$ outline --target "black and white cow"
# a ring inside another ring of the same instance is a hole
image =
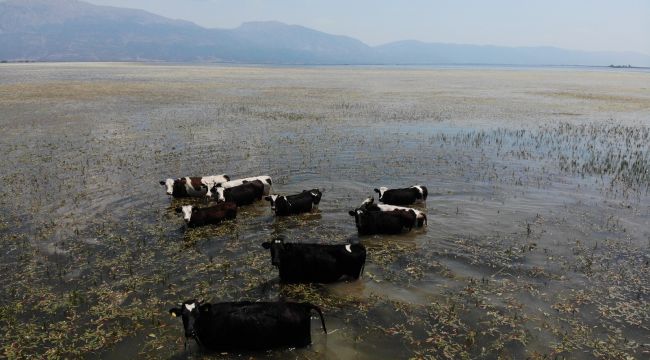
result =
[[[375,188],[374,191],[379,194],[379,201],[386,204],[395,205],[410,205],[418,202],[425,203],[428,195],[428,191],[426,187],[421,185],[417,185],[408,188],[396,189],[389,189],[386,187]]]
[[[413,211],[416,216],[416,222],[412,227],[422,227],[427,225],[427,218],[426,214],[422,211],[416,209],[405,207],[392,205],[382,204],[376,204],[373,197],[369,197],[369,198],[363,201],[359,208],[364,209],[370,211],[383,211],[388,212],[396,210]]]
[[[182,213],[185,221],[188,227],[197,227],[212,224],[219,224],[224,220],[235,219],[237,214],[237,205],[232,202],[224,202],[213,206],[201,208],[189,205],[176,208],[176,212]]]
[[[172,316],[182,318],[186,338],[193,338],[199,345],[211,350],[219,351],[238,350],[261,350],[282,347],[304,347],[311,344],[311,311],[314,310],[319,314],[324,332],[327,333],[322,312],[319,307],[308,303],[282,302],[225,302],[212,304],[204,303],[194,300],[188,300],[169,310]]]
[[[226,175],[217,175],[215,176],[193,177],[184,177],[176,179],[167,179],[159,182],[161,185],[166,187],[167,195],[171,195],[174,197],[202,197],[206,195],[209,189],[213,187],[215,184],[229,181],[230,177]]]
[[[277,214],[275,215],[284,216],[309,212],[318,207],[322,194],[318,189],[313,189],[311,190],[304,190],[299,194],[286,196],[276,195],[270,195],[265,197],[265,200],[270,201],[272,210]]]
[[[343,277],[357,279],[362,275],[366,257],[366,249],[362,244],[348,245],[332,245],[316,244],[284,243],[281,239],[277,239],[272,242],[266,242],[261,245],[266,249],[270,249],[272,264],[279,269],[280,280],[285,283],[331,283],[339,280]]]
[[[251,181],[247,181],[240,185],[226,188],[215,185],[212,190],[214,198],[215,196],[218,202],[234,202],[237,206],[248,205],[252,204],[254,202],[262,199],[264,191],[264,184],[259,180],[255,180]]]
[[[381,211],[370,211],[366,209],[357,209],[349,212],[349,216],[354,216],[359,235],[388,234],[399,234],[405,229],[410,231],[416,222],[416,215],[414,211],[399,210],[395,210],[387,212]]]
[[[214,183],[213,187],[210,187],[206,195],[206,196],[210,197],[214,196],[215,190],[216,192],[215,186],[218,187],[229,188],[239,186],[245,183],[254,181],[259,179],[264,185],[264,195],[269,195],[272,187],[272,180],[270,176],[264,175],[265,176],[260,176],[237,179]]]

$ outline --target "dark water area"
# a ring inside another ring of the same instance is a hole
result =
[[[240,357],[356,359],[391,358],[644,358],[650,355],[650,201],[650,91],[648,74],[604,71],[465,69],[287,68],[140,65],[136,64],[32,64],[0,66],[0,173],[3,185],[0,189],[0,304],[1,354],[9,358],[41,357],[136,358],[231,358]],[[195,298],[211,301],[306,300],[322,307],[329,334],[321,333],[318,320],[313,318],[311,347],[255,353],[209,354],[190,341],[185,348],[181,322],[166,311],[180,301]],[[324,193],[317,213],[277,219],[266,202],[240,208],[237,219],[217,226],[186,230],[175,208],[180,205],[205,203],[201,200],[169,198],[158,182],[166,177],[224,174],[241,177],[269,174],[274,180],[274,192],[286,195],[317,187]],[[362,279],[328,285],[282,285],[262,243],[279,235],[292,242],[342,244],[361,241],[369,251]],[[430,190],[426,206],[417,206],[428,214],[428,227],[400,235],[359,237],[349,213],[380,186],[401,187],[424,183]]]

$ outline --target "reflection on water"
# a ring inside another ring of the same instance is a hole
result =
[[[164,316],[172,304],[193,297],[215,301],[281,299],[310,301],[323,307],[330,334],[324,335],[313,326],[313,346],[306,349],[273,351],[265,356],[315,358],[496,357],[560,356],[579,357],[647,354],[649,279],[648,126],[637,119],[648,114],[648,92],[638,92],[639,80],[621,74],[548,72],[544,82],[553,96],[529,92],[537,83],[524,71],[425,70],[263,69],[67,65],[60,67],[34,65],[0,69],[3,140],[0,235],[7,250],[0,256],[4,319],[0,323],[9,333],[4,353],[82,355],[194,358],[205,356],[194,344],[184,351],[180,322]],[[275,180],[274,192],[286,195],[317,187],[324,195],[317,213],[276,219],[266,201],[240,209],[236,220],[214,227],[186,230],[174,209],[185,204],[204,204],[202,200],[168,198],[158,181],[169,176],[222,174],[238,177],[267,174]],[[362,242],[368,249],[368,260],[361,280],[329,285],[280,285],[263,242],[280,235],[287,241],[330,243]],[[379,186],[403,187],[422,183],[429,187],[428,228],[396,236],[358,237],[349,212]],[[575,87],[589,94],[607,91],[609,85],[622,93],[608,103],[597,95],[575,102]],[[626,125],[608,123],[599,109],[609,104],[610,111]],[[55,323],[63,331],[42,331],[43,323]],[[11,318],[35,325],[14,327]]]

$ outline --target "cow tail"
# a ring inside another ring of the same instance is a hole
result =
[[[319,307],[312,304],[307,304],[311,307],[309,308],[312,309],[316,311],[319,314],[323,329],[325,334],[327,334],[327,332],[323,314],[320,308]]]
[[[365,257],[364,259],[364,263],[363,261],[362,266],[359,273],[357,278],[360,278],[362,275],[364,271],[365,267]]]

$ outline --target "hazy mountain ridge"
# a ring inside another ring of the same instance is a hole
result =
[[[235,29],[207,29],[187,21],[170,19],[141,10],[99,6],[76,0],[9,0],[0,3],[0,60],[79,61],[122,61],[145,60],[178,61],[212,61],[293,64],[491,64],[546,65],[593,65],[630,64],[638,66],[650,66],[650,56],[634,53],[586,52],[547,47],[511,47],[424,43],[416,41],[402,41],[371,47],[356,39],[340,35],[333,35],[296,25],[288,25],[277,22],[247,22]]]

